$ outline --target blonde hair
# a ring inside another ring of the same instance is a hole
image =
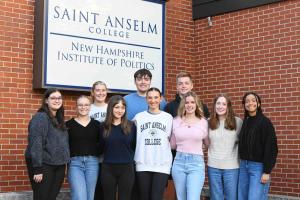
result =
[[[178,116],[182,117],[181,118],[186,115],[185,108],[186,98],[190,96],[194,98],[196,105],[195,115],[200,119],[203,117],[204,117],[203,110],[203,106],[201,102],[198,98],[195,92],[190,91],[185,94],[181,100],[178,110]]]
[[[94,103],[94,94],[93,96],[94,92],[94,91],[97,85],[103,85],[108,93],[108,89],[107,86],[104,82],[100,81],[97,81],[93,83],[91,90],[92,103]]]

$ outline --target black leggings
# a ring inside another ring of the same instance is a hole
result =
[[[43,176],[42,180],[39,184],[33,180],[34,173],[33,175],[33,169],[32,164],[30,159],[26,159],[27,168],[30,181],[33,191],[33,199],[36,200],[56,200],[56,196],[57,196],[59,192],[64,179],[65,173],[65,165],[53,166],[55,165],[49,165],[43,164],[43,173],[42,171]]]
[[[101,181],[101,177],[102,163],[99,163],[99,170],[97,182],[95,190],[94,199],[95,200],[102,200],[104,199],[103,194],[103,190]]]
[[[132,164],[107,164],[103,163],[102,166],[101,175],[101,179],[103,190],[104,200],[115,200],[116,198],[116,193],[118,190],[118,200],[131,200],[131,193],[134,182],[134,177],[135,179],[134,172],[134,165]]]
[[[137,172],[137,179],[139,188],[140,200],[162,200],[163,198],[164,190],[166,186],[169,175],[168,174],[153,172],[144,171],[142,172]]]

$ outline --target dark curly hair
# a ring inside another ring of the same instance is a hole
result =
[[[253,95],[255,97],[257,104],[260,104],[257,107],[257,113],[262,113],[261,104],[261,99],[258,94],[257,94],[254,92],[249,92],[245,93],[242,99],[242,103],[244,108],[244,116],[246,119],[249,115],[248,111],[245,108],[246,99],[248,95]]]

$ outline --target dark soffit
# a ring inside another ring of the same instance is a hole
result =
[[[222,14],[234,11],[236,11],[248,8],[255,7],[272,3],[283,1],[284,0],[194,0],[192,1],[193,11],[193,18],[194,20],[203,18]]]

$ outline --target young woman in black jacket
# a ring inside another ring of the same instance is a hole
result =
[[[239,155],[241,160],[240,163],[239,184],[238,189],[238,199],[249,200],[256,200],[258,199],[263,200],[267,199],[270,182],[270,174],[276,162],[277,153],[278,153],[277,141],[274,128],[272,122],[262,113],[260,96],[253,92],[249,92],[244,95],[242,102],[245,111],[243,124],[239,136]]]

